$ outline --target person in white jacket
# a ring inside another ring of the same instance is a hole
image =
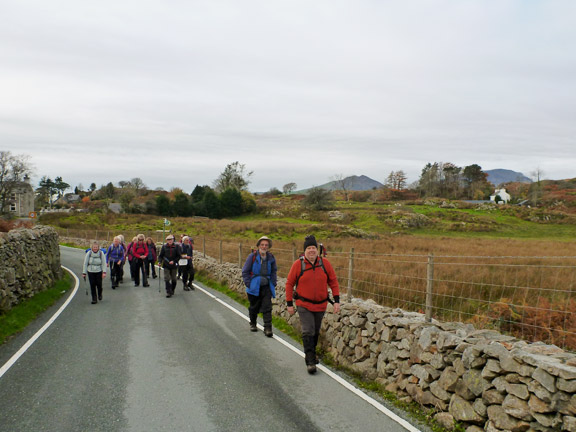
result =
[[[106,258],[104,252],[100,250],[98,242],[94,241],[91,246],[91,248],[85,255],[82,275],[85,281],[87,273],[88,275],[92,297],[92,304],[98,303],[98,300],[102,300],[102,281],[106,274]]]

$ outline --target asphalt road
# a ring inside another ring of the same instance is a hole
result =
[[[93,306],[85,294],[83,282],[67,307],[53,323],[0,379],[0,431],[139,431],[390,431],[405,431],[405,428],[322,371],[313,376],[308,375],[302,357],[278,341],[282,339],[294,346],[298,346],[277,331],[274,339],[249,331],[247,321],[218,301],[213,296],[246,314],[243,308],[216,292],[204,287],[191,292],[182,291],[180,281],[175,297],[168,299],[158,291],[158,279],[151,281],[151,288],[135,287],[127,281],[116,290],[111,290],[109,278],[104,281],[104,300]],[[23,333],[0,347],[0,366],[4,365],[52,314],[60,305],[56,305]],[[61,247],[62,264],[80,276],[84,251]]]

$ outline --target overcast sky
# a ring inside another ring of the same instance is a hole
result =
[[[529,175],[539,166],[547,178],[576,178],[576,1],[572,0],[207,0],[0,0],[0,149],[30,156],[35,168],[35,183],[43,175],[63,177],[71,186],[108,183],[140,177],[149,188],[178,186],[190,193],[196,184],[211,184],[228,163],[239,161],[254,172],[250,190],[263,191],[295,181],[300,189],[326,183],[335,174],[368,176],[383,183],[390,171],[404,170],[414,182],[427,162],[442,161],[464,166],[477,163],[484,169],[507,168]]]

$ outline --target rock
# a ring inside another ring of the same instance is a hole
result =
[[[576,418],[571,416],[564,416],[563,420],[562,429],[564,431],[576,432]]]
[[[555,377],[551,375],[543,369],[539,367],[534,372],[531,377],[541,384],[544,388],[552,393],[556,392]]]
[[[556,385],[558,389],[567,393],[576,393],[576,380],[566,380],[562,378],[558,378],[556,382]]]
[[[443,428],[447,430],[453,430],[455,426],[454,422],[454,418],[450,413],[442,412],[435,415],[434,418],[439,425]]]
[[[484,420],[474,409],[472,404],[464,399],[457,395],[454,395],[450,401],[449,410],[450,414],[458,421],[462,421],[467,422],[478,424],[483,424]]]
[[[481,395],[483,391],[489,387],[489,383],[487,380],[483,379],[481,375],[481,371],[473,369],[465,373],[462,377],[462,379],[467,388],[477,397]]]
[[[491,389],[483,392],[482,397],[483,402],[487,405],[491,405],[496,404],[501,405],[504,400],[504,395],[496,390],[495,389]]]
[[[507,414],[514,417],[519,419],[528,421],[532,420],[532,416],[527,402],[523,400],[511,395],[507,395],[502,403],[502,407]]]
[[[438,382],[439,386],[445,391],[454,392],[456,387],[457,382],[459,377],[458,376],[452,367],[448,367],[442,372]]]
[[[550,404],[543,401],[536,396],[532,394],[528,402],[528,405],[532,413],[549,413],[553,411]]]
[[[526,422],[521,422],[507,414],[501,406],[495,405],[490,405],[487,410],[488,417],[492,423],[493,427],[496,427],[497,429],[518,432],[529,430],[530,424]]]

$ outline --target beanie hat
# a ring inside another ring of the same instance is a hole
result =
[[[260,242],[264,240],[268,241],[269,245],[269,248],[273,247],[272,246],[272,241],[266,236],[262,236],[262,237],[258,239],[256,246],[257,247],[259,247]]]
[[[304,251],[310,246],[314,246],[318,249],[318,245],[316,239],[313,235],[309,235],[307,236],[306,236],[304,244]]]

